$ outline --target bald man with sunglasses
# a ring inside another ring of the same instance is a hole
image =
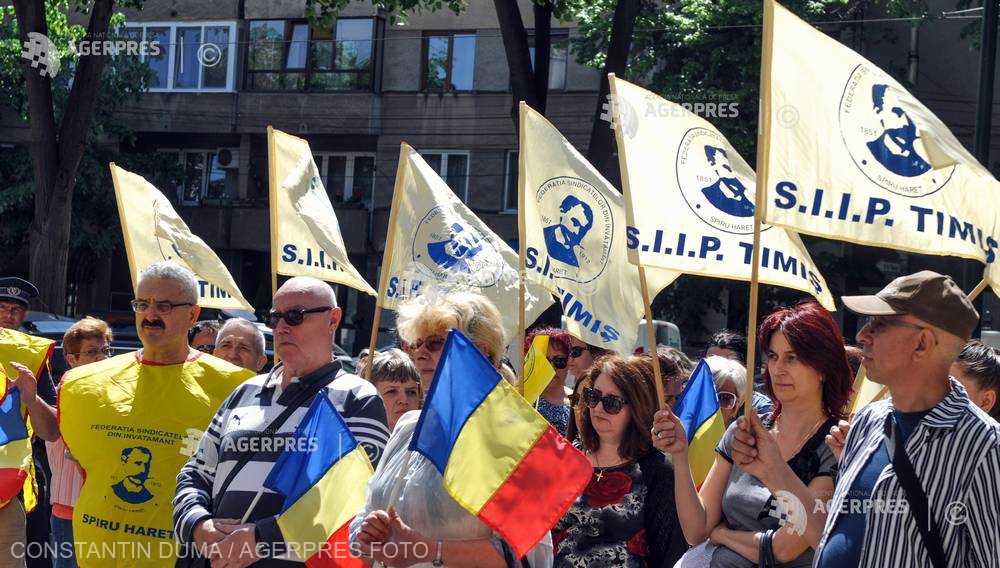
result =
[[[333,354],[333,338],[343,315],[329,284],[310,277],[295,277],[283,284],[275,294],[267,322],[273,331],[275,352],[280,362],[270,373],[256,376],[239,387],[219,409],[193,457],[182,469],[178,478],[174,515],[176,533],[183,543],[191,544],[214,562],[229,566],[281,566],[298,565],[294,551],[287,550],[276,518],[284,502],[283,496],[266,490],[256,499],[263,482],[288,444],[310,443],[293,436],[315,396],[327,396],[343,417],[349,429],[368,454],[374,468],[389,438],[385,406],[374,385],[345,370]],[[233,521],[247,517],[248,522]]]

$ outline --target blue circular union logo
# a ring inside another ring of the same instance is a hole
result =
[[[462,221],[461,217],[449,209],[436,205],[421,219],[411,244],[411,256],[413,261],[427,273],[441,282],[484,288],[495,286],[505,271],[504,260],[491,240],[474,227]]]
[[[926,128],[921,122],[921,105],[893,79],[880,70],[868,64],[859,64],[852,72],[847,81],[840,101],[839,121],[842,138],[850,156],[860,171],[875,184],[896,195],[915,198],[933,194],[949,182],[955,169],[954,165],[935,171],[920,133]]]
[[[606,197],[593,185],[586,180],[569,176],[559,176],[548,180],[541,184],[535,195],[540,217],[546,251],[551,261],[551,277],[584,284],[592,282],[604,272],[609,259],[614,236],[614,218],[611,206]]]
[[[705,223],[722,232],[745,235],[753,233],[755,207],[756,187],[753,172],[721,134],[709,128],[695,127],[688,130],[682,138],[677,151],[675,171],[680,192],[692,212]],[[767,230],[771,226],[764,225],[761,230]]]

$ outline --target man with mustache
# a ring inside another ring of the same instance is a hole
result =
[[[199,317],[197,280],[189,270],[169,261],[152,264],[139,275],[132,305],[142,349],[68,371],[60,388],[59,425],[67,448],[87,474],[74,509],[74,539],[96,545],[76,550],[79,566],[140,566],[173,567],[178,556],[171,521],[173,490],[176,476],[189,455],[188,450],[208,427],[212,415],[229,393],[254,373],[189,347],[187,332]]]

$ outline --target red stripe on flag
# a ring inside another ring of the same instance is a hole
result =
[[[498,532],[515,551],[518,558],[524,556],[562,517],[587,486],[593,474],[593,469],[586,457],[559,435],[550,425],[503,484],[480,511],[479,519]]]
[[[19,468],[0,468],[0,504],[12,499],[18,495],[22,489],[27,476],[27,472]]]
[[[350,555],[349,548],[349,529],[352,519],[331,535],[320,551],[317,552],[304,561],[307,568],[362,568],[365,566],[360,559]]]

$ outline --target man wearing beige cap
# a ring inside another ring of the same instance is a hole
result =
[[[734,456],[746,471],[758,476],[773,493],[786,490],[805,503],[804,520],[792,530],[801,529],[806,540],[816,548],[814,567],[1000,567],[995,547],[1000,538],[1000,426],[972,403],[961,384],[949,376],[949,368],[974,330],[979,316],[966,296],[950,278],[927,270],[898,278],[874,296],[842,297],[849,310],[868,317],[857,336],[863,350],[863,363],[870,379],[887,387],[891,398],[866,406],[857,413],[845,445],[833,499],[828,505],[812,503],[804,486],[785,464],[772,437],[760,428],[756,419],[745,423],[734,439]]]

